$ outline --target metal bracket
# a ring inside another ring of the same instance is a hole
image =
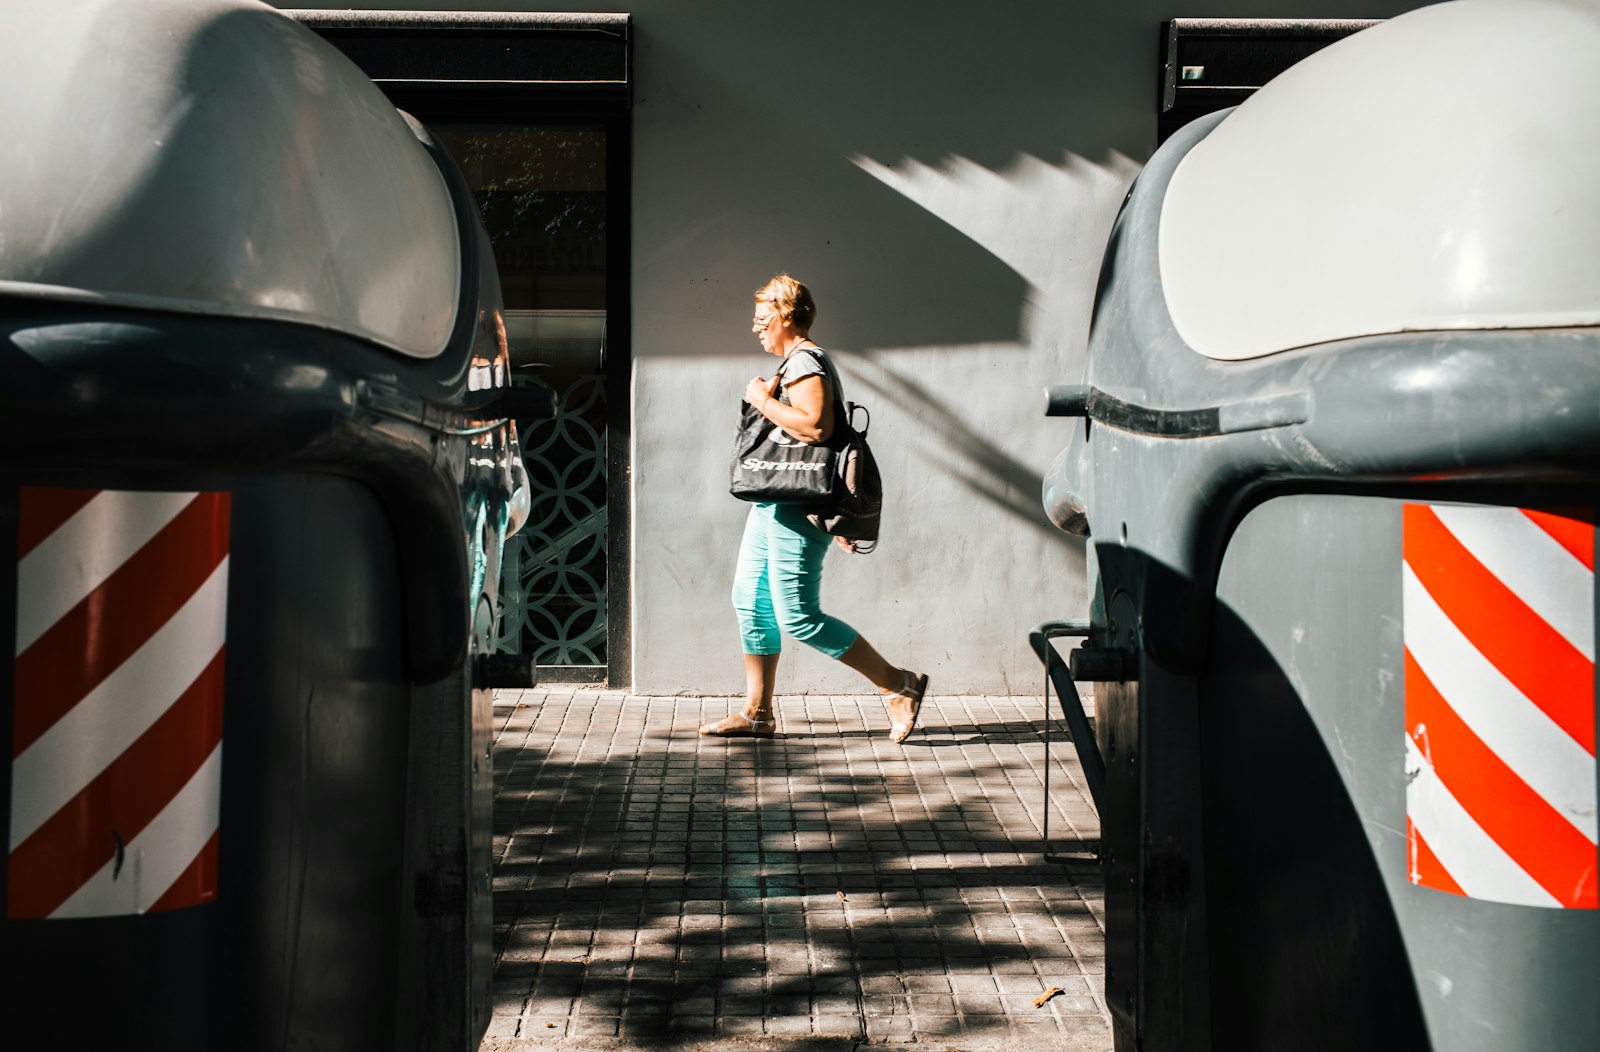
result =
[[[1090,629],[1090,622],[1077,620],[1054,620],[1040,623],[1029,633],[1029,642],[1046,669],[1043,695],[1045,728],[1044,805],[1042,840],[1042,854],[1045,861],[1054,864],[1099,864],[1100,858],[1098,847],[1083,855],[1056,855],[1051,852],[1049,832],[1050,802],[1050,692],[1053,684],[1097,812],[1102,812],[1105,780],[1105,767],[1070,669],[1051,645],[1049,640],[1065,636],[1088,636]]]

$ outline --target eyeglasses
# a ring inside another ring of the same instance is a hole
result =
[[[758,314],[752,318],[753,329],[765,329],[779,316],[776,312],[764,315]]]

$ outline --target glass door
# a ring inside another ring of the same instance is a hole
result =
[[[612,574],[610,477],[612,460],[608,370],[608,130],[600,125],[430,124],[430,129],[457,161],[474,193],[491,238],[503,290],[513,384],[551,388],[558,398],[555,420],[517,422],[532,486],[532,510],[527,524],[508,544],[503,558],[499,643],[502,652],[533,654],[545,680],[603,680],[613,657],[608,651]]]

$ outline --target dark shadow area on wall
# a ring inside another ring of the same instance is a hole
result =
[[[749,288],[728,289],[713,306],[736,320],[757,286],[771,274],[787,271],[809,283],[818,301],[817,333],[833,345],[881,348],[1021,342],[1024,304],[1031,292],[1029,283],[980,244],[841,158],[814,157],[800,163],[801,170],[790,174],[803,184],[783,192],[784,207],[799,216],[818,217],[816,225],[792,240],[775,244],[765,235],[746,237],[727,229],[731,224],[754,228],[760,219],[719,224],[705,250],[720,257],[719,269],[729,267],[752,278]],[[746,354],[750,343],[735,339],[729,348]],[[747,335],[736,327],[734,337]]]
[[[749,131],[797,161],[816,148],[843,159],[861,155],[890,165],[903,158],[935,166],[956,155],[997,171],[1025,154],[1053,161],[1068,152],[1095,160],[1112,150],[1131,156],[1147,155],[1155,146],[1154,106],[1159,22],[1137,6],[1021,4],[1017,13],[976,18],[970,8],[899,1],[851,6],[849,19],[812,17],[784,31],[761,19],[734,25],[721,4],[702,0],[675,8],[685,17],[670,27],[643,22],[639,50],[642,61],[693,58],[666,30],[714,38],[715,69],[700,70],[704,88],[737,95],[756,118]],[[710,96],[660,99],[648,95],[662,72],[648,65],[640,70],[640,104],[710,105]],[[772,52],[773,34],[786,37],[787,58]],[[767,92],[751,97],[749,84],[768,84]],[[669,83],[679,88],[690,86],[674,72]],[[1120,99],[1137,99],[1133,107],[1114,103]]]
[[[679,288],[683,300],[640,304],[640,316],[724,312],[768,275],[786,269],[812,284],[819,298],[819,328],[850,346],[883,348],[1027,341],[1021,328],[1031,287],[1025,279],[981,244],[861,169],[857,159],[894,168],[909,158],[935,168],[960,157],[1001,173],[1026,154],[1058,166],[1072,153],[1102,164],[1112,150],[1138,157],[1154,146],[1154,111],[1124,112],[1109,101],[1128,97],[1149,103],[1152,59],[1131,67],[1124,54],[1152,55],[1157,31],[1141,17],[1079,5],[1031,12],[1028,17],[976,17],[961,8],[900,3],[857,6],[847,19],[809,15],[783,30],[767,19],[729,18],[727,8],[707,2],[676,7],[673,20],[638,20],[638,134],[703,140],[703,149],[682,141],[649,144],[641,139],[640,155],[666,151],[684,164],[668,183],[673,243],[660,245],[664,262],[702,257],[719,272],[752,275],[750,290],[718,287],[710,273],[653,278],[651,233],[639,230],[642,298]]]

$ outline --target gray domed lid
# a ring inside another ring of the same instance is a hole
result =
[[[1600,3],[1571,0],[1462,0],[1416,10],[1333,44],[1275,78],[1216,126],[1178,165],[1163,203],[1159,243],[1162,287],[1177,331],[1194,350],[1216,359],[1245,359],[1338,339],[1399,331],[1600,325]]]
[[[9,0],[0,44],[0,137],[7,159],[0,167],[0,293],[296,322],[342,331],[418,358],[439,354],[453,329],[459,295],[461,249],[452,202],[440,172],[402,116],[355,66],[314,34],[264,4],[239,0]]]

